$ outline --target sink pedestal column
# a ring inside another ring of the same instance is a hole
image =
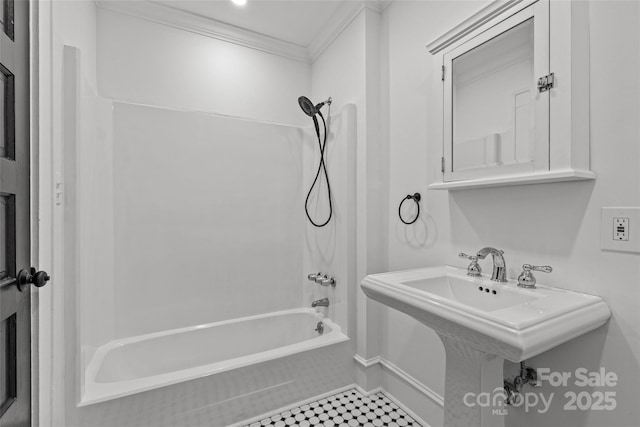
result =
[[[503,358],[476,350],[457,340],[439,335],[444,345],[446,353],[445,401],[444,427],[504,427],[504,416],[503,367]]]

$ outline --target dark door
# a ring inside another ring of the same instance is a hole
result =
[[[0,23],[0,427],[30,426],[30,297],[31,287],[26,285],[21,292],[18,288],[18,271],[30,268],[30,190],[29,169],[30,164],[29,99],[29,44],[28,1],[1,0]]]

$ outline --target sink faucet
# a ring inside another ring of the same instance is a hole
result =
[[[506,282],[506,266],[502,250],[499,250],[492,247],[486,247],[479,250],[475,256],[479,259],[484,259],[489,254],[491,254],[493,258],[493,270],[491,280],[502,282]]]
[[[320,306],[323,307],[327,307],[329,306],[329,302],[328,298],[323,298],[312,302],[311,307],[316,307]]]

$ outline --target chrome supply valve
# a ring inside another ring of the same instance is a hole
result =
[[[517,404],[520,402],[520,397],[519,393],[515,390],[514,386],[509,382],[505,380],[504,383],[504,390],[506,395],[506,399],[505,401],[506,405],[510,405],[509,406]]]
[[[336,285],[336,281],[334,277],[328,278],[325,275],[325,279],[322,280],[320,284],[323,286],[330,286],[335,287]]]
[[[525,378],[527,383],[534,387],[540,387],[541,383],[538,379],[537,373],[536,369],[529,367],[524,367],[525,370],[524,375]]]
[[[461,258],[464,258],[470,260],[471,262],[467,268],[467,275],[469,276],[476,277],[480,277],[482,272],[481,268],[477,261],[478,261],[478,257],[476,256],[467,255],[467,254],[461,252],[458,256]]]
[[[547,273],[551,273],[553,270],[551,266],[536,266],[528,264],[524,264],[522,267],[523,269],[522,273],[518,277],[518,287],[532,289],[536,287],[536,279],[532,272],[534,271],[538,271]]]
[[[514,405],[520,403],[522,396],[521,391],[525,384],[528,384],[534,387],[540,386],[540,382],[538,380],[536,369],[526,366],[525,361],[520,361],[520,374],[514,378],[513,381],[504,380],[503,382],[506,399],[505,403],[508,405]]]

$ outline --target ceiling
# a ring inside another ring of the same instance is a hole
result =
[[[238,6],[227,0],[95,0],[99,7],[117,11],[219,39],[305,62],[313,62],[324,50],[365,7],[380,11],[386,7],[392,0],[248,0],[246,5]]]

